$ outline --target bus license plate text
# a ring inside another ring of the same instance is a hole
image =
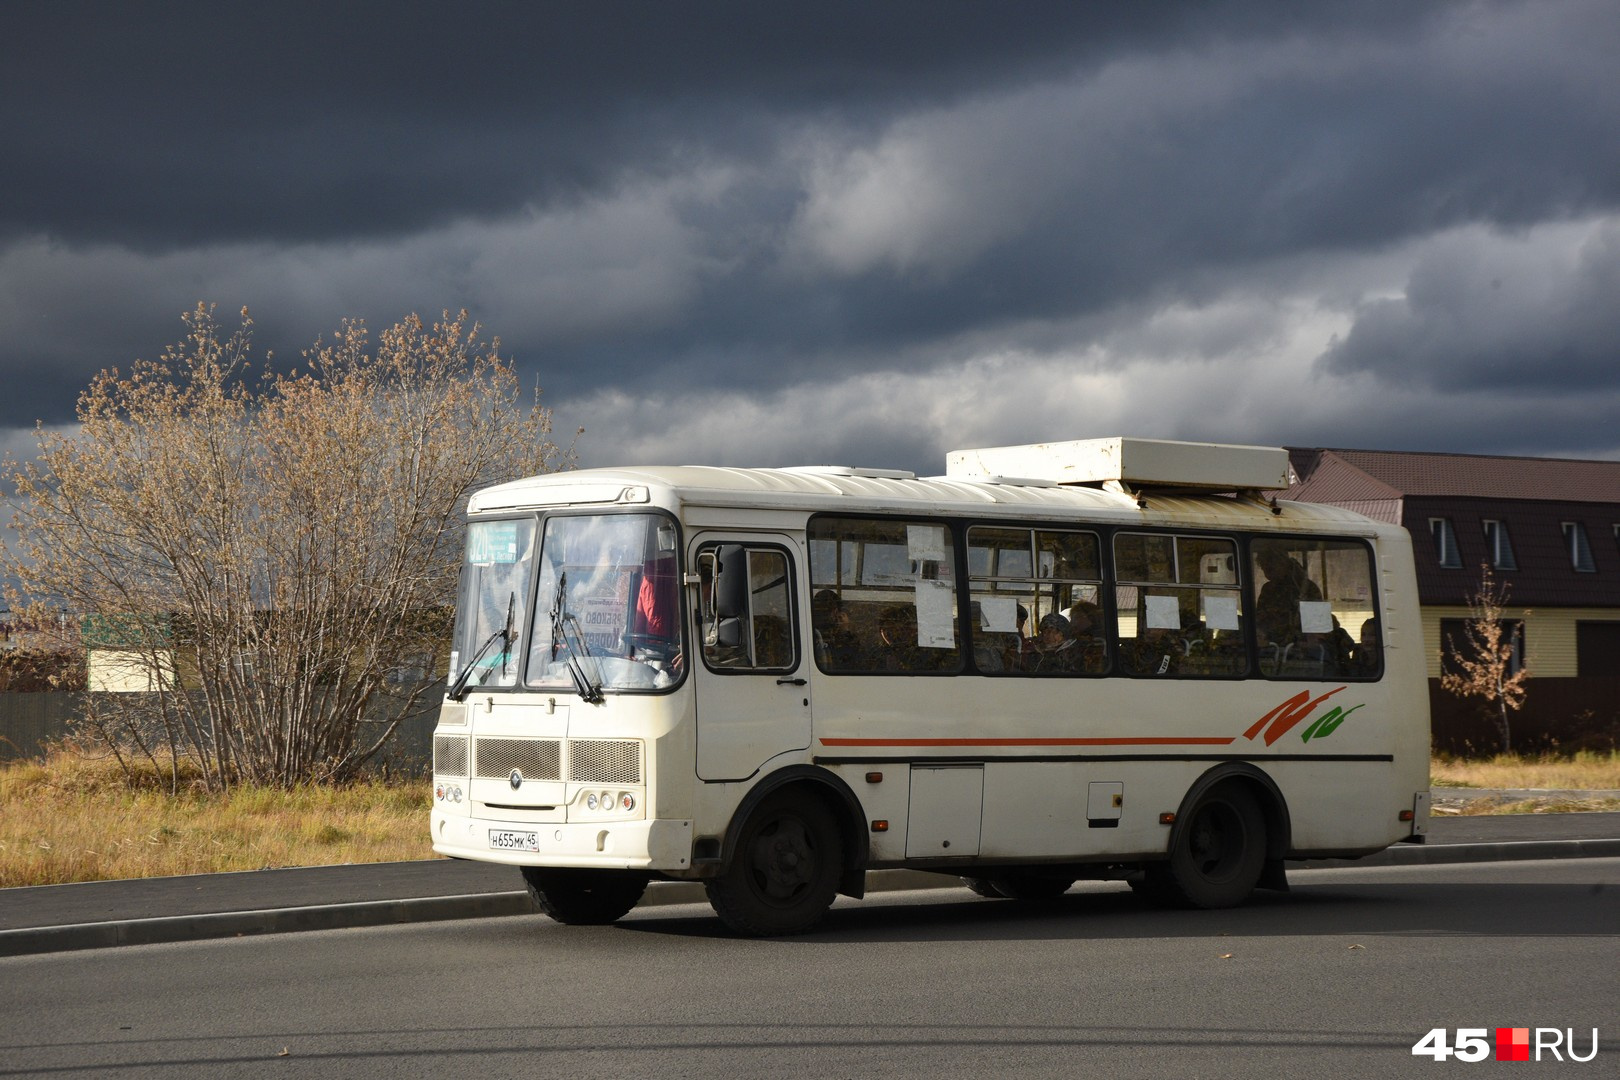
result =
[[[489,845],[491,849],[539,852],[538,833],[530,831],[489,830]]]

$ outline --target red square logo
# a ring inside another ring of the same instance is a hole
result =
[[[1529,1028],[1496,1028],[1496,1059],[1500,1061],[1529,1061]]]

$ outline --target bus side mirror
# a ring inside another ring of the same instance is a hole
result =
[[[727,544],[705,550],[698,555],[699,610],[705,648],[733,650],[741,648],[745,644],[744,625],[748,609],[747,580],[747,553],[743,545]]]

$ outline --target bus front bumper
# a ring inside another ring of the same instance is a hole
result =
[[[542,823],[466,817],[434,810],[431,821],[433,850],[443,856],[520,866],[527,865],[611,869],[631,869],[672,872],[690,870],[692,855],[692,824],[690,820],[654,819],[608,822]]]

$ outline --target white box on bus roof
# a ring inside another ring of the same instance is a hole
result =
[[[953,478],[1015,477],[1069,484],[1099,484],[1112,481],[1143,487],[1195,488],[1225,491],[1251,489],[1270,490],[1288,487],[1289,462],[1286,450],[1276,447],[1199,443],[1124,437],[949,451],[946,476]]]

